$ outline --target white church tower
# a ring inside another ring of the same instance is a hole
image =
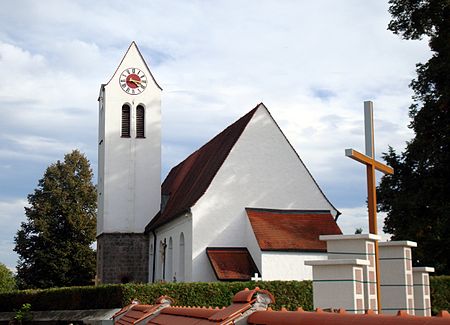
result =
[[[97,246],[97,278],[102,283],[116,283],[133,281],[148,282],[149,248],[148,239],[144,233],[144,228],[160,209],[161,185],[161,89],[153,77],[136,44],[133,41],[109,82],[101,86],[99,98],[98,183]]]

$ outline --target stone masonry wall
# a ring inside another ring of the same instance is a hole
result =
[[[144,234],[128,233],[104,233],[97,237],[97,278],[100,283],[109,283],[148,282],[149,249],[148,236]]]

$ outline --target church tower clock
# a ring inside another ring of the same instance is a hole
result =
[[[144,229],[154,215],[160,210],[161,166],[161,89],[153,77],[136,44],[133,41],[110,81],[100,87],[99,101],[98,181],[97,244],[97,279],[102,283],[116,283],[133,281],[140,282],[148,282],[149,248],[148,238],[144,233]]]

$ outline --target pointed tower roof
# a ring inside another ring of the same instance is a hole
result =
[[[147,64],[138,47],[135,41],[132,41],[126,52],[109,81],[104,85],[108,85],[114,77],[118,72],[118,71],[125,59],[131,52],[135,51],[139,56],[143,63],[145,67],[148,71],[152,79],[157,87],[161,90],[162,90],[161,86],[158,84],[151,71]]]

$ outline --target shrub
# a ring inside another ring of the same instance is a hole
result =
[[[67,310],[100,309],[118,308],[128,304],[131,300],[136,299],[143,303],[153,303],[155,299],[162,295],[167,295],[175,299],[175,305],[206,306],[219,307],[228,306],[234,294],[243,289],[258,286],[271,292],[276,298],[276,302],[273,308],[278,309],[285,307],[289,309],[294,309],[300,306],[308,310],[312,309],[312,286],[310,281],[273,281],[269,282],[225,282],[203,283],[170,283],[148,284],[125,284],[61,288],[26,290],[0,294],[0,311],[11,311],[19,309],[24,304],[29,303],[33,306],[33,310]]]
[[[444,310],[450,311],[450,276],[430,276],[431,297],[432,309],[433,314],[437,314],[439,311]]]

